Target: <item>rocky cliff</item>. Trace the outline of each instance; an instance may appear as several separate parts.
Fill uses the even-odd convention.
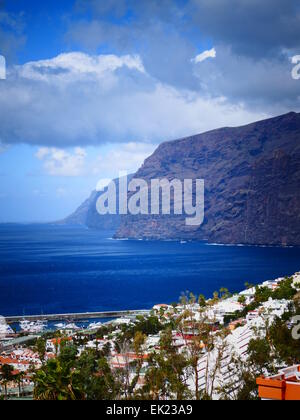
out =
[[[289,114],[237,128],[224,128],[182,139],[161,144],[152,156],[147,159],[135,177],[145,179],[148,183],[152,178],[184,179],[188,178],[205,180],[205,221],[200,227],[186,227],[185,216],[123,216],[116,237],[123,238],[180,239],[208,240],[210,242],[236,244],[300,245],[300,114],[290,112]]]

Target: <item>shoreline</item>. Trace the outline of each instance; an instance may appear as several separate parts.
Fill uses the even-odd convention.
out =
[[[149,315],[152,309],[139,309],[133,310],[127,309],[116,311],[117,310],[98,312],[86,312],[51,314],[27,315],[2,316],[8,324],[17,323],[24,320],[33,321],[77,321],[81,321],[101,319],[112,318],[117,318],[134,316],[143,315]],[[297,271],[292,274],[286,274],[285,276],[274,279],[267,280],[263,282],[264,283],[259,282],[252,287],[261,287],[265,284],[269,282],[277,282],[282,280],[285,278],[300,278],[300,271]],[[246,291],[246,289],[242,289],[241,291],[235,294],[240,294]],[[206,302],[210,300],[210,298],[206,298]]]
[[[76,313],[56,314],[26,315],[6,316],[2,317],[10,324],[13,323],[17,323],[23,320],[32,321],[59,321],[70,320],[75,321],[95,319],[116,318],[127,316],[135,316],[149,314],[150,310],[142,309],[140,310],[130,310],[116,311],[98,312]]]
[[[193,243],[198,243],[209,246],[239,247],[248,247],[271,248],[289,249],[296,248],[294,249],[300,248],[300,244],[298,245],[266,244],[234,243],[227,243],[209,242],[208,239],[193,239],[181,237],[175,238],[167,238],[127,237],[116,237],[112,236],[105,239],[112,241],[152,242],[171,242],[184,244]],[[0,227],[8,226],[6,227],[15,226],[24,226],[28,227],[33,226],[40,226],[58,228],[68,228],[66,229],[75,228],[97,232],[108,233],[112,234],[114,232],[111,230],[106,230],[89,228],[88,226],[80,224],[76,225],[58,224],[51,222],[1,222]]]

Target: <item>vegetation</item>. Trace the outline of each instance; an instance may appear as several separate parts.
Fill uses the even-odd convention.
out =
[[[5,399],[7,399],[8,394],[7,390],[7,386],[9,382],[11,382],[14,378],[13,373],[13,369],[10,365],[4,364],[0,369],[0,381],[3,386],[4,386],[5,392]]]
[[[228,369],[233,380],[222,384],[217,379],[217,374],[228,351],[225,337],[230,333],[226,327],[216,329],[215,324],[206,318],[206,306],[228,298],[230,294],[227,289],[220,289],[210,301],[206,301],[204,296],[197,297],[191,293],[185,293],[180,299],[184,309],[178,317],[167,317],[164,308],[151,313],[149,317],[138,317],[137,322],[133,324],[120,326],[108,325],[102,327],[91,338],[114,337],[114,350],[108,344],[100,349],[87,349],[80,354],[78,348],[89,339],[83,335],[76,338],[72,344],[62,340],[60,350],[55,358],[46,362],[34,375],[34,398],[40,400],[126,400],[135,399],[158,400],[172,399],[183,400],[187,399],[204,400],[212,399],[216,391],[224,399],[247,400],[258,399],[256,379],[259,375],[276,372],[282,366],[300,363],[300,348],[299,341],[293,340],[289,323],[290,318],[300,313],[299,300],[290,306],[290,311],[271,325],[266,322],[263,331],[258,331],[256,339],[249,343],[247,358],[242,359],[233,354],[228,363]],[[292,300],[296,293],[292,286],[292,279],[286,278],[275,291],[257,286],[253,303],[246,305],[246,298],[240,298],[239,302],[244,305],[244,309],[226,321],[238,319],[270,299],[285,299]],[[147,336],[160,334],[160,342],[147,357],[147,364],[144,363],[145,344]],[[112,350],[125,357],[124,367],[111,370],[109,362]],[[199,382],[199,363],[207,353],[205,384]],[[35,347],[43,361],[45,356],[45,341],[42,337],[36,343]],[[189,308],[198,301],[200,318],[196,320]],[[181,350],[174,342],[173,331],[185,342]],[[1,376],[4,386],[10,379],[10,372],[5,369]],[[128,354],[134,354],[136,357],[126,359]],[[193,393],[188,384],[194,382]],[[171,308],[176,313],[175,303]],[[209,357],[213,349],[214,357]]]
[[[281,283],[280,281],[279,287],[273,291],[267,287],[261,287],[257,286],[256,288],[254,300],[251,304],[245,306],[243,310],[229,316],[225,317],[225,323],[227,323],[243,318],[251,311],[255,310],[264,303],[268,301],[270,298],[274,300],[292,300],[297,295],[297,291],[292,287],[293,279],[288,277],[286,277]],[[242,297],[239,301],[240,303],[245,304],[245,301]]]

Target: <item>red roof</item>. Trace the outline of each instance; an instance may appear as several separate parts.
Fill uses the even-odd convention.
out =
[[[68,341],[72,341],[72,338],[70,337],[64,337],[62,338],[55,338],[51,339],[51,341],[54,345],[58,344],[59,345],[62,343],[60,342]]]
[[[0,364],[2,365],[6,365],[15,364],[19,362],[15,359],[10,358],[8,357],[4,357],[0,356]]]

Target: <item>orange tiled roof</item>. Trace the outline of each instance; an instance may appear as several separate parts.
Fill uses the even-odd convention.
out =
[[[10,358],[8,357],[4,357],[0,356],[0,365],[6,365],[15,364],[19,362],[15,359]]]
[[[259,388],[259,398],[267,400],[296,400],[300,401],[300,365],[281,370],[278,375],[266,378],[267,377],[261,377],[257,379],[257,384]]]
[[[51,341],[55,346],[55,344],[59,344],[60,346],[61,342],[68,341],[72,341],[72,338],[70,337],[64,337],[62,338],[55,338],[51,339]]]

